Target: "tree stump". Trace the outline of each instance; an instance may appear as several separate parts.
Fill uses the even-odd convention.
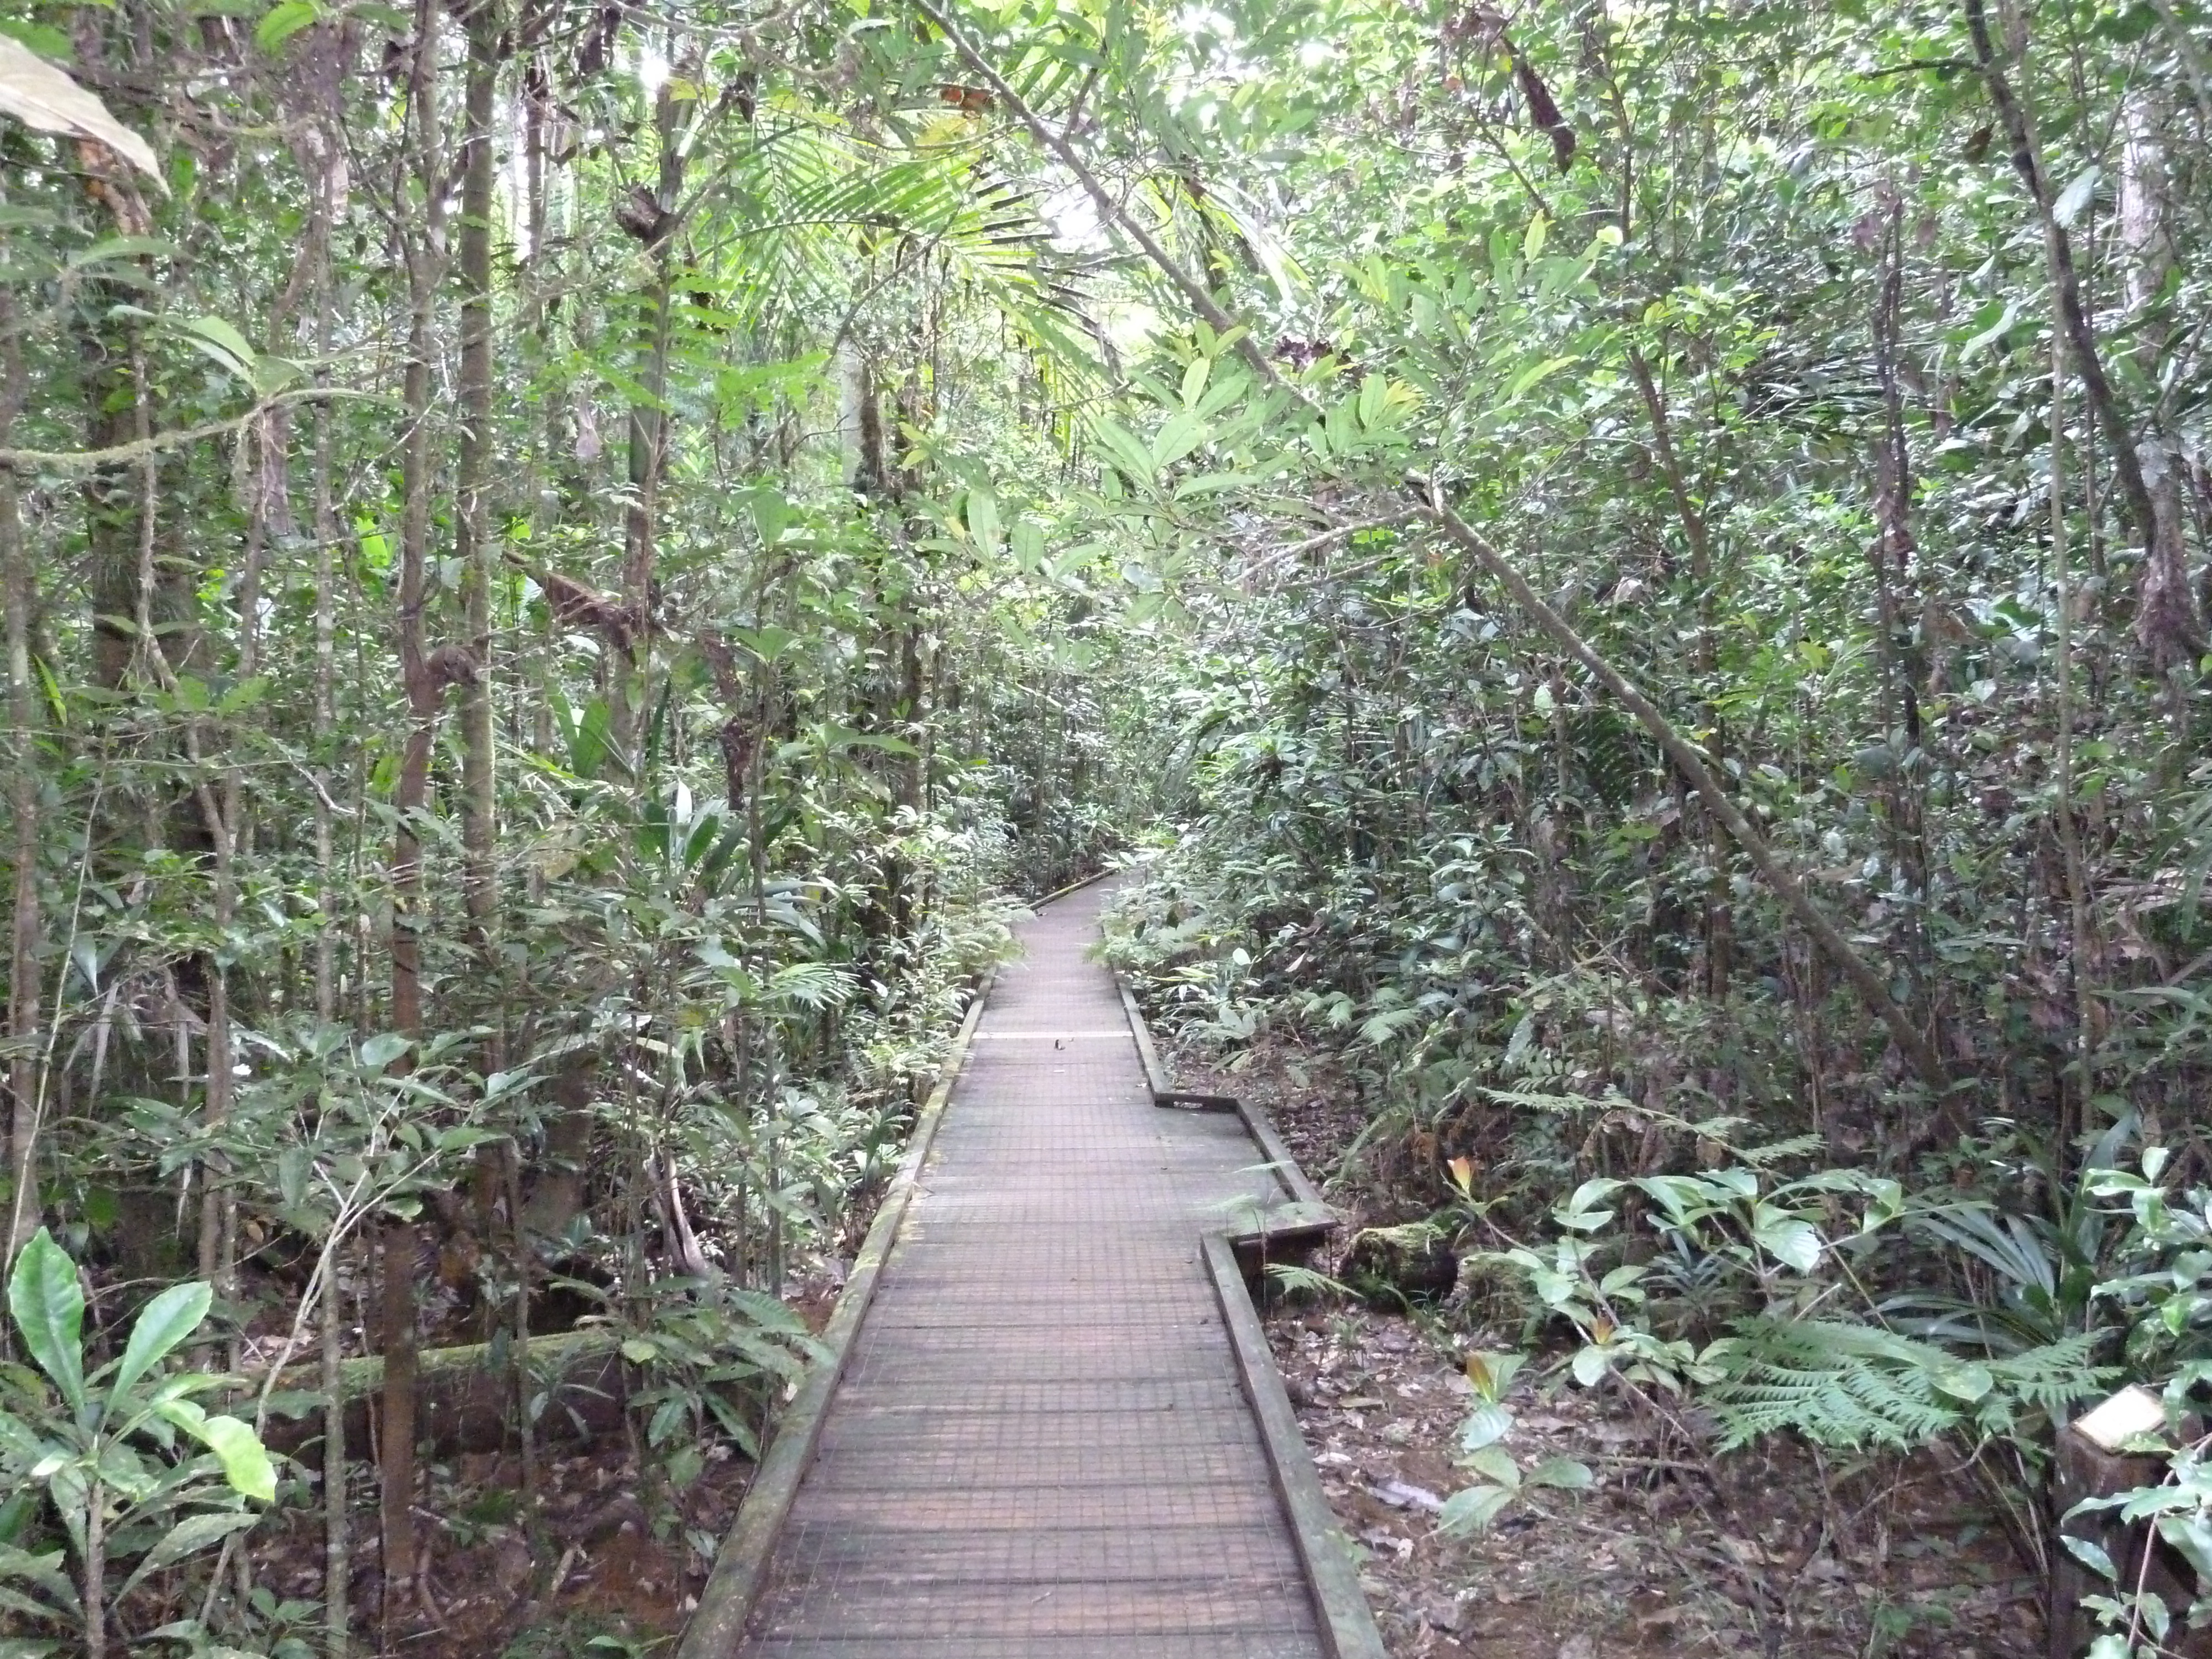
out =
[[[2166,1437],[2166,1413],[2157,1395],[2131,1384],[2058,1431],[2052,1497],[2060,1535],[2054,1558],[2051,1590],[2049,1659],[2078,1659],[2098,1632],[2095,1620],[2082,1605],[2083,1597],[2099,1593],[2132,1593],[2137,1587],[2162,1597],[2177,1618],[2166,1649],[2192,1659],[2212,1659],[2212,1632],[2183,1631],[2179,1622],[2199,1593],[2193,1571],[2178,1554],[2158,1540],[2148,1522],[2124,1522],[2116,1509],[2069,1516],[2076,1504],[2160,1483],[2166,1476],[2166,1458],[2156,1453],[2125,1453],[2119,1449],[2146,1437]],[[2092,1542],[2105,1551],[2119,1575],[2117,1590],[2074,1556],[2063,1541],[2068,1536]]]

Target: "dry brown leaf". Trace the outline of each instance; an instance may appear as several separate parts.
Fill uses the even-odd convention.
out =
[[[97,96],[80,86],[71,76],[9,36],[0,34],[0,109],[34,131],[103,143],[160,185],[160,167],[148,141],[117,120]]]

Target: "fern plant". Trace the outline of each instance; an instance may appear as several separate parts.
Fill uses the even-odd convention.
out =
[[[1875,1325],[1848,1320],[1786,1320],[1761,1316],[1740,1322],[1734,1334],[1710,1344],[1699,1358],[1716,1375],[1704,1395],[1719,1426],[1722,1449],[1735,1449],[1767,1435],[1790,1431],[1830,1447],[1911,1449],[1957,1432],[1976,1440],[2021,1437],[2055,1419],[2074,1402],[2097,1392],[2108,1375],[2094,1364],[2095,1334],[2084,1333],[1996,1358],[1976,1361]]]

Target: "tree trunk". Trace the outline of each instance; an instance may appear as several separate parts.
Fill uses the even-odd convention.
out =
[[[436,98],[437,33],[441,10],[434,0],[418,0],[410,96],[415,135],[414,173],[422,192],[422,222],[404,227],[410,296],[407,356],[402,385],[406,432],[401,453],[402,503],[397,635],[410,723],[393,799],[396,818],[391,863],[392,1025],[410,1036],[422,1030],[421,948],[422,852],[416,820],[427,808],[429,765],[445,678],[468,678],[461,665],[441,667],[427,651],[424,617],[426,568],[430,550],[434,477],[430,416],[435,301],[442,267],[444,170]],[[414,1434],[414,1228],[395,1221],[386,1231],[383,1267],[383,1339],[386,1360],[380,1450],[383,1528],[383,1591],[380,1614],[387,1636],[416,1559],[411,1506],[416,1482]]]
[[[24,535],[15,468],[0,465],[0,585],[4,585],[5,645],[8,678],[9,802],[14,827],[12,921],[9,985],[9,1210],[0,1247],[7,1266],[40,1223],[41,1207],[37,1191],[37,1151],[43,1102],[42,1068],[38,1055],[41,999],[40,948],[43,932],[39,873],[41,817],[36,736],[40,724],[29,640],[36,593],[36,568]],[[12,443],[14,422],[27,402],[27,382],[13,293],[0,287],[0,447]]]
[[[502,20],[499,0],[478,0],[465,15],[468,62],[462,153],[463,191],[458,244],[460,288],[460,433],[457,471],[457,550],[462,568],[466,643],[477,672],[461,689],[459,704],[463,746],[464,896],[471,936],[490,989],[496,985],[496,788],[491,688],[492,588],[499,573],[488,495],[493,447],[493,343],[491,247],[495,161],[492,131]],[[503,1058],[495,1053],[486,1059],[485,1070],[498,1070]]]
[[[390,1220],[382,1227],[380,1344],[384,1361],[379,1434],[382,1473],[381,1509],[382,1595],[380,1612],[387,1647],[404,1588],[413,1580],[417,1551],[414,1516],[416,1356],[414,1281],[418,1268],[416,1229],[410,1224]]]
[[[664,459],[666,422],[665,403],[672,322],[673,237],[685,163],[678,143],[681,107],[665,88],[656,103],[655,125],[660,144],[659,183],[649,225],[640,216],[624,222],[646,243],[653,273],[638,351],[639,396],[629,410],[621,603],[629,628],[627,642],[617,650],[610,708],[611,734],[641,785],[644,779],[647,709],[651,697],[651,663],[659,487]]]
[[[2005,133],[2011,161],[2027,191],[2043,227],[2046,263],[2068,347],[2094,416],[2110,442],[2113,468],[2129,518],[2143,548],[2145,562],[2136,618],[2136,629],[2159,672],[2185,665],[2203,649],[2202,633],[2185,574],[2176,581],[2171,566],[2179,520],[2172,540],[2162,538],[2161,515],[2142,461],[2140,442],[2110,382],[2081,290],[2069,236],[2057,217],[2035,126],[1995,48],[1984,0],[1964,0],[1964,9],[1977,61]]]

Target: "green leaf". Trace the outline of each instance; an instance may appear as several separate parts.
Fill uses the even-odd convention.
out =
[[[1000,547],[1000,523],[994,497],[988,489],[976,488],[968,490],[965,504],[965,514],[968,531],[983,557],[994,560],[999,556]]]
[[[1577,1382],[1585,1387],[1594,1387],[1607,1373],[1610,1363],[1607,1350],[1594,1343],[1579,1349],[1571,1363],[1571,1371]]]
[[[1478,1449],[1462,1460],[1471,1471],[1498,1485],[1510,1488],[1518,1486],[1522,1481],[1522,1474],[1516,1459],[1501,1445],[1491,1444]]]
[[[1595,1476],[1588,1466],[1576,1460],[1562,1456],[1555,1456],[1544,1461],[1528,1472],[1525,1480],[1528,1485],[1569,1490],[1585,1490],[1595,1485]]]
[[[1801,1273],[1809,1273],[1818,1266],[1823,1249],[1818,1231],[1810,1224],[1760,1206],[1754,1233],[1758,1244],[1770,1255]]]
[[[210,1417],[191,1401],[175,1399],[158,1407],[159,1415],[205,1445],[216,1456],[232,1487],[246,1496],[266,1503],[273,1500],[275,1493],[274,1468],[267,1451],[248,1425],[228,1415]]]
[[[1464,1489],[1448,1498],[1438,1517],[1438,1529],[1449,1534],[1464,1536],[1485,1531],[1510,1502],[1515,1493],[1506,1488],[1490,1485],[1477,1485]]]
[[[66,267],[72,271],[119,258],[170,257],[179,252],[174,243],[155,237],[123,236],[106,239],[70,257]]]
[[[240,1510],[223,1510],[194,1514],[179,1522],[159,1540],[126,1579],[116,1600],[124,1600],[145,1577],[205,1548],[233,1533],[252,1528],[259,1517],[252,1513]]]
[[[20,1255],[9,1286],[10,1311],[27,1349],[61,1392],[73,1412],[82,1412],[86,1401],[81,1348],[84,1300],[74,1263],[42,1226]]]
[[[108,1385],[111,1401],[120,1400],[149,1370],[201,1324],[211,1304],[212,1292],[208,1284],[193,1282],[173,1286],[150,1300],[134,1323],[129,1342]]]
[[[319,20],[322,9],[312,0],[281,0],[260,21],[255,31],[256,46],[264,53],[274,55],[295,34]]]
[[[2071,180],[2052,204],[2051,215],[2061,226],[2070,228],[2093,200],[2101,176],[2101,169],[2093,165],[2086,168]]]
[[[1977,1364],[1966,1364],[1939,1370],[1934,1378],[1936,1388],[1947,1395],[1970,1403],[1979,1400],[1989,1394],[1994,1386],[1994,1378],[1988,1367]]]
[[[1588,1216],[1592,1206],[1608,1197],[1623,1184],[1620,1180],[1607,1178],[1593,1178],[1580,1184],[1559,1212],[1562,1218]]]
[[[69,63],[73,55],[71,42],[67,33],[51,26],[20,19],[0,20],[0,32],[17,40],[40,56],[58,64]]]
[[[414,1039],[398,1032],[381,1032],[371,1036],[362,1043],[359,1053],[361,1064],[365,1070],[381,1071],[409,1052],[414,1046]]]
[[[0,1577],[29,1582],[46,1593],[65,1614],[81,1615],[81,1607],[76,1585],[66,1571],[66,1555],[58,1547],[40,1555],[11,1546],[0,1546]]]
[[[1495,1402],[1486,1401],[1478,1405],[1463,1423],[1459,1441],[1463,1452],[1473,1453],[1501,1441],[1514,1425],[1513,1413]]]
[[[221,318],[208,316],[188,319],[177,325],[189,342],[223,369],[252,383],[258,355],[235,327]]]

